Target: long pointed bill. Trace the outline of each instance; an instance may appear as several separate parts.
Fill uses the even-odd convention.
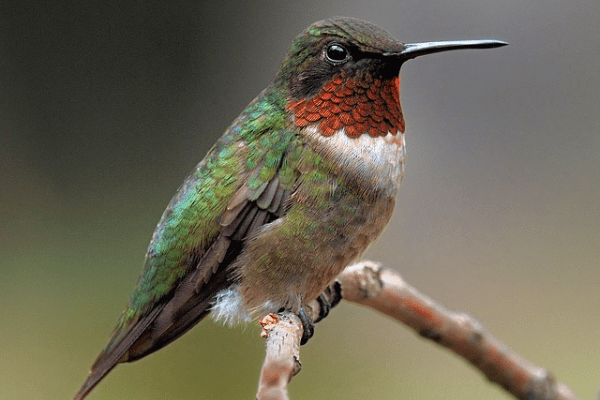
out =
[[[434,42],[412,43],[405,44],[406,47],[402,50],[398,52],[392,52],[384,53],[384,56],[394,56],[402,58],[406,60],[428,54],[453,50],[466,49],[480,49],[500,47],[507,45],[509,43],[499,40],[462,40],[458,41],[438,41]]]

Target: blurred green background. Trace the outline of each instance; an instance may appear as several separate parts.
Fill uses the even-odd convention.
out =
[[[503,49],[443,53],[408,62],[402,69],[402,102],[407,124],[408,165],[395,216],[381,239],[369,249],[367,256],[399,271],[408,281],[447,307],[472,313],[508,346],[536,364],[547,368],[584,398],[593,399],[600,389],[600,295],[600,54],[600,3],[596,0],[488,0],[333,1],[329,2],[73,1],[3,1],[0,16],[0,399],[68,399],[75,393],[107,339],[137,279],[149,238],[166,204],[184,178],[243,107],[270,82],[291,40],[311,22],[335,15],[353,16],[376,23],[404,41],[480,38],[498,38],[512,43]],[[460,359],[374,312],[343,303],[317,329],[315,337],[301,351],[303,370],[291,383],[291,399],[506,399],[510,397]],[[230,330],[207,320],[169,347],[136,363],[118,366],[92,393],[89,399],[253,399],[264,348],[255,325]]]

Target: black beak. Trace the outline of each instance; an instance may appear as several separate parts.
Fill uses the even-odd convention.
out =
[[[385,56],[399,57],[405,60],[411,59],[419,56],[452,50],[469,49],[481,49],[501,47],[509,44],[508,43],[500,40],[461,40],[459,41],[440,41],[434,42],[412,43],[404,44],[405,48],[398,52],[389,52],[382,54]]]

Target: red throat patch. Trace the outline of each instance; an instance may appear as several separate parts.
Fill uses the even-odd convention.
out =
[[[320,92],[311,98],[288,102],[286,108],[294,113],[295,118],[294,122],[299,127],[303,127],[320,120],[319,126],[321,133],[326,136],[330,136],[344,126],[347,136],[354,138],[366,133],[373,137],[386,135],[390,132],[394,136],[399,131],[404,133],[405,125],[399,99],[399,77],[383,81],[379,79],[375,79],[369,74],[359,74],[353,78],[343,74],[335,77],[329,82],[325,84]]]

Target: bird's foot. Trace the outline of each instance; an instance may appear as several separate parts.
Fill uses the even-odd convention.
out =
[[[339,282],[335,281],[332,285],[328,286],[325,290],[316,300],[319,305],[319,310],[317,315],[314,320],[311,318],[303,306],[301,306],[297,314],[303,326],[303,331],[300,343],[300,345],[305,345],[314,334],[315,323],[320,321],[329,315],[330,310],[338,304],[342,298],[341,291],[341,286]],[[313,309],[308,305],[309,312],[313,315]],[[282,312],[286,311],[286,308],[282,308],[277,312]]]
[[[314,321],[315,323],[318,322],[328,316],[329,313],[332,307],[332,305],[328,298],[326,297],[324,293],[322,293],[316,299],[319,305],[319,311],[318,315]]]
[[[306,313],[302,306],[297,314],[300,319],[302,323],[303,327],[303,331],[301,340],[300,345],[306,344],[310,338],[314,335],[314,324],[312,320]]]
[[[319,312],[314,320],[310,318],[303,307],[300,308],[298,315],[303,325],[303,332],[300,344],[303,345],[307,343],[314,333],[314,324],[325,318],[329,314],[330,310],[338,304],[342,298],[341,291],[341,286],[339,282],[335,281],[332,285],[328,286],[323,293],[318,296],[317,301],[319,305]]]
[[[330,310],[338,304],[342,298],[341,293],[341,286],[339,282],[335,281],[332,285],[328,286],[323,293],[318,296],[317,301],[319,304],[319,314],[314,321],[315,323],[320,321],[329,315]]]
[[[314,335],[314,323],[312,319],[308,315],[302,306],[297,314],[296,314],[299,318],[303,326],[303,330],[300,345],[306,344],[310,338]],[[278,309],[278,313],[281,313],[285,311],[289,311],[284,308]],[[264,323],[259,321],[262,325]]]

